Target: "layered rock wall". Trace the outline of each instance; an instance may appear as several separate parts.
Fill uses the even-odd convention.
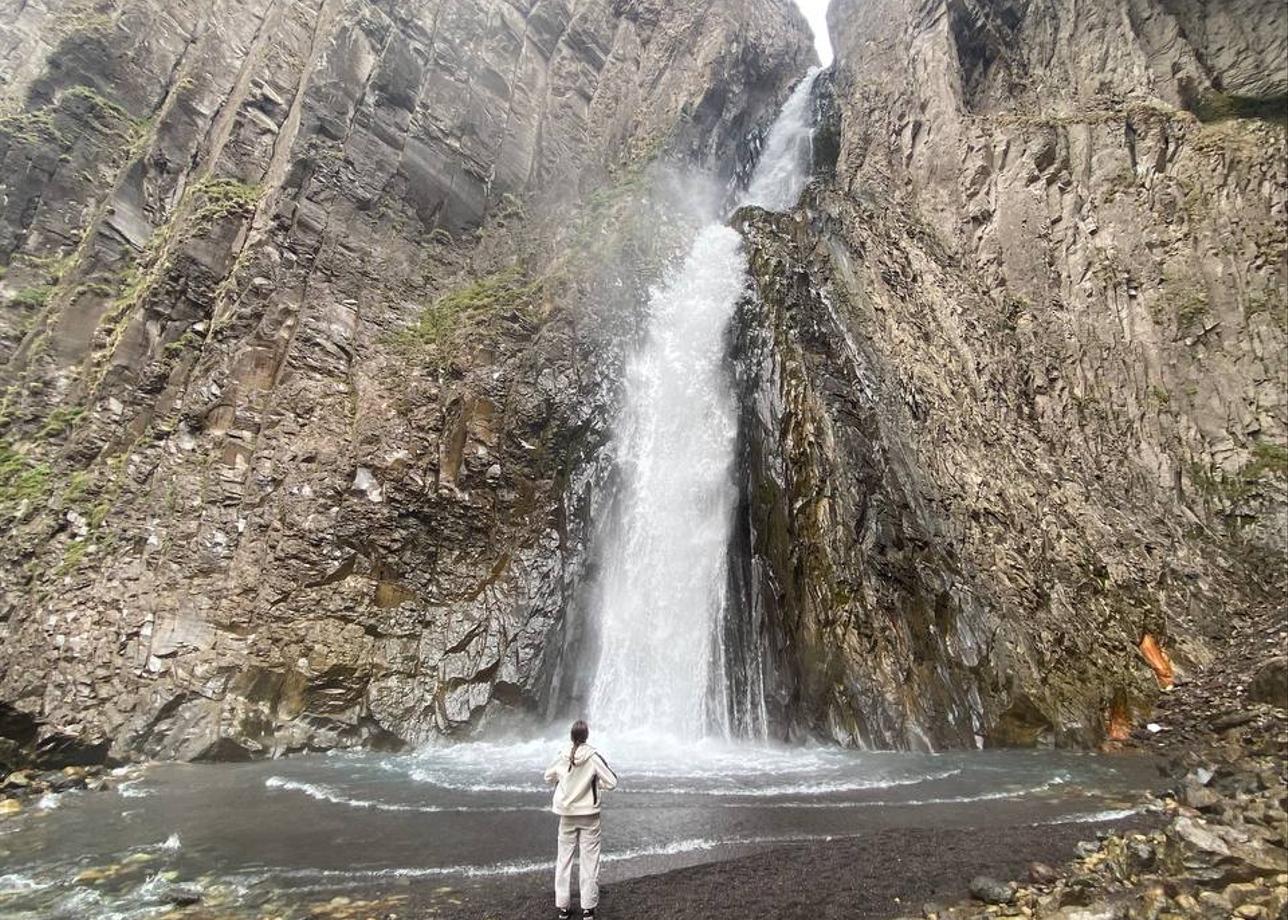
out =
[[[0,278],[1,445],[0,698],[47,733],[128,754],[228,758],[349,744],[397,744],[477,725],[489,711],[538,706],[558,664],[550,660],[583,567],[584,530],[620,352],[642,290],[666,256],[667,226],[643,204],[649,162],[663,157],[729,171],[744,137],[768,116],[811,54],[804,25],[786,0],[675,3],[646,0],[425,0],[414,3],[300,0],[62,2],[11,4],[0,26]]]
[[[1137,711],[1156,689],[1136,644],[1147,634],[1162,638],[1183,665],[1203,658],[1203,638],[1252,605],[1282,603],[1287,472],[1288,182],[1283,101],[1288,14],[1281,3],[1062,2],[838,0],[831,13],[838,58],[821,97],[820,178],[794,216],[745,216],[759,295],[741,317],[743,381],[753,397],[746,434],[747,544],[752,548],[754,601],[776,646],[778,704],[790,729],[883,745],[1100,742],[1112,712]]]

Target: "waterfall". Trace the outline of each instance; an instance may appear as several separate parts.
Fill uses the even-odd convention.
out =
[[[808,167],[811,158],[813,133],[812,89],[820,72],[819,68],[811,68],[786,102],[766,138],[760,161],[739,204],[756,206],[775,211],[787,210],[795,205],[809,178]]]
[[[613,438],[622,487],[604,554],[594,602],[598,620],[599,658],[589,702],[589,716],[601,729],[689,735],[733,734],[727,669],[733,665],[724,646],[728,553],[737,498],[734,476],[738,413],[727,361],[727,331],[735,308],[749,281],[739,233],[716,222],[699,231],[684,262],[651,294],[647,332],[626,370],[624,407]],[[791,95],[766,138],[760,161],[740,202],[780,211],[794,205],[806,183],[812,127],[811,90],[818,72],[812,69]],[[761,715],[743,730],[764,734],[763,698],[750,707]],[[760,694],[761,682],[756,675],[741,682]]]

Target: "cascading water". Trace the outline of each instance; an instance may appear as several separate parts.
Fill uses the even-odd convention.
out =
[[[820,72],[820,68],[811,68],[788,99],[766,138],[759,161],[746,191],[739,202],[740,205],[754,205],[770,210],[785,210],[795,205],[809,178],[808,170],[813,136],[812,90]]]
[[[626,371],[624,410],[616,434],[616,454],[622,477],[622,494],[598,585],[599,660],[589,704],[590,718],[608,730],[694,734],[734,732],[722,619],[726,612],[727,556],[737,496],[733,475],[737,433],[737,409],[726,361],[726,333],[736,305],[747,285],[747,267],[738,233],[718,222],[700,230],[684,263],[651,297],[647,335]],[[805,185],[812,128],[811,93],[818,71],[812,69],[788,99],[765,141],[760,162],[740,202],[777,210],[793,206]],[[763,698],[736,707],[752,714],[737,727],[752,735],[764,735]],[[759,675],[744,683],[752,695],[761,694]]]

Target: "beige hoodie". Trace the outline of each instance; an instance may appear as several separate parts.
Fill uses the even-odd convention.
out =
[[[560,753],[546,770],[544,776],[547,784],[556,784],[552,807],[554,813],[563,816],[582,816],[599,814],[601,807],[601,793],[616,788],[618,781],[616,776],[602,756],[588,744],[579,745],[570,765],[571,744]]]

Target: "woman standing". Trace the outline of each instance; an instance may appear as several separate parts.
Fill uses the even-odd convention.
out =
[[[598,878],[600,858],[600,824],[601,794],[617,787],[617,777],[600,754],[586,743],[589,732],[587,723],[579,720],[571,728],[571,745],[559,754],[544,774],[547,783],[556,784],[552,810],[560,817],[555,885],[556,903],[560,920],[571,919],[571,879],[574,850],[580,851],[580,903],[583,918],[595,918],[598,899]]]

